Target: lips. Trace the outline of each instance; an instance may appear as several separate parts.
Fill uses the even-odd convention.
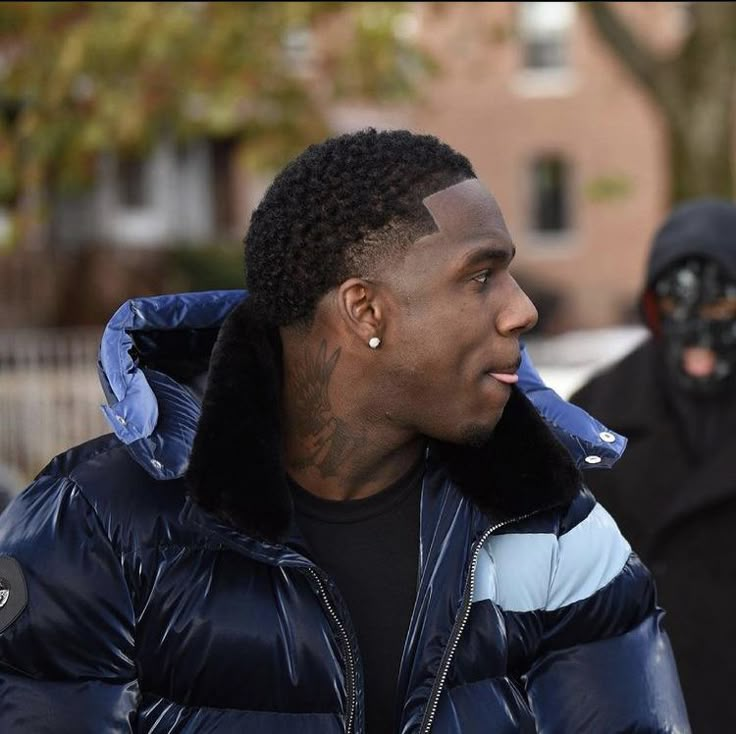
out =
[[[486,373],[501,383],[509,385],[516,384],[519,378],[517,373],[522,360],[519,358],[509,366],[497,369],[490,369]]]
[[[489,375],[497,380],[502,383],[511,385],[518,382],[519,378],[517,373],[495,372],[488,372]]]

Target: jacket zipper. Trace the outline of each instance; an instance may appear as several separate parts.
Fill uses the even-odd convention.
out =
[[[475,586],[475,578],[479,556],[484,544],[489,536],[502,527],[525,519],[541,511],[536,510],[522,516],[516,517],[499,523],[487,529],[477,543],[471,564],[468,583],[466,585],[461,616],[455,625],[437,676],[434,683],[420,729],[420,734],[429,734],[434,720],[442,691],[461,636],[469,618]]]
[[[353,730],[353,719],[355,715],[357,700],[356,687],[356,665],[351,645],[344,625],[337,614],[318,573],[312,567],[305,570],[315,579],[319,592],[319,596],[325,608],[334,622],[341,637],[345,649],[347,668],[347,689],[348,703],[346,715],[345,734],[350,734]]]

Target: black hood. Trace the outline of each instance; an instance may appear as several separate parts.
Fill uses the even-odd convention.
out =
[[[685,374],[681,365],[683,349],[688,344],[694,344],[702,330],[694,321],[692,325],[680,324],[676,334],[665,335],[655,294],[654,285],[671,265],[688,257],[705,257],[718,263],[729,277],[736,281],[736,205],[729,200],[708,198],[686,202],[674,209],[655,235],[649,259],[645,286],[640,302],[643,319],[655,337],[656,380],[672,410],[673,419],[680,429],[684,440],[696,461],[705,460],[719,441],[734,429],[729,400],[723,401],[724,391],[732,390],[732,374],[726,379],[698,379]],[[711,327],[707,333],[712,340],[714,332]],[[722,353],[719,359],[725,359]]]
[[[682,204],[673,211],[655,235],[648,263],[645,290],[651,288],[655,281],[672,263],[689,256],[703,256],[711,258],[719,263],[736,280],[736,205],[730,201],[717,199],[699,199]]]
[[[641,319],[657,337],[660,331],[659,314],[656,306],[653,287],[658,278],[674,263],[687,257],[698,256],[708,257],[719,263],[732,278],[736,279],[736,205],[725,199],[705,198],[686,202],[674,209],[655,234],[648,261],[644,286],[639,302]]]

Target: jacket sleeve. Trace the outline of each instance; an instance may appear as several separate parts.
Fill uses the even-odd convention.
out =
[[[103,732],[132,732],[139,695],[134,658],[134,613],[122,567],[98,515],[75,483],[66,478],[42,476],[12,502],[0,518],[0,595],[0,605],[0,731],[40,734],[99,734]]]
[[[552,566],[546,607],[539,620],[539,643],[535,657],[525,678],[528,696],[541,734],[604,734],[618,732],[640,732],[689,734],[690,728],[670,643],[662,625],[664,614],[657,606],[653,579],[619,531],[613,519],[588,493],[584,493],[572,506],[561,527]]]

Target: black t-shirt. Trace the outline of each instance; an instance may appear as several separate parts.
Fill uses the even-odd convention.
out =
[[[397,482],[386,489],[365,499],[344,501],[323,500],[291,482],[297,521],[314,561],[334,580],[348,607],[357,637],[363,664],[365,684],[366,734],[392,734],[397,731],[396,710],[397,679],[404,643],[416,595],[418,570],[420,495],[424,465],[422,461]]]

